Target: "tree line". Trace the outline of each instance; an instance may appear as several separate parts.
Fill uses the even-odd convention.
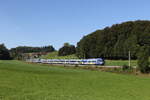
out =
[[[24,46],[19,46],[15,48],[11,48],[10,50],[7,49],[4,44],[0,44],[0,60],[15,59],[21,60],[22,58],[26,58],[25,56],[28,54],[33,53],[37,53],[38,55],[38,52],[41,56],[41,53],[49,53],[55,51],[56,51],[54,47],[52,45],[40,47],[36,47]],[[70,43],[64,43],[63,47],[61,47],[58,51],[58,56],[64,56],[74,54],[76,53],[76,47],[73,45],[68,44]]]
[[[18,56],[20,56],[24,53],[31,53],[44,52],[51,52],[55,51],[55,48],[53,46],[49,45],[50,46],[36,47],[24,46],[20,46],[15,48],[11,48],[9,51],[11,56],[14,58],[18,58]]]
[[[115,24],[110,27],[107,27],[101,30],[98,30],[88,35],[83,37],[77,44],[77,47],[73,46],[75,45],[70,45],[69,43],[65,43],[63,47],[58,50],[59,51],[58,55],[61,56],[69,55],[72,54],[76,54],[80,58],[96,58],[101,57],[107,59],[128,59],[128,53],[130,50],[131,54],[131,58],[133,59],[137,59],[138,57],[138,53],[141,47],[143,46],[147,46],[149,53],[148,55],[150,55],[150,21],[128,21],[130,22],[126,22],[119,24]],[[20,46],[9,50],[10,55],[14,58],[23,53],[42,52],[51,52],[55,51],[55,48],[54,47],[50,45],[51,46],[38,47]],[[3,43],[1,46],[1,52],[2,54],[4,50],[8,51],[6,47],[5,47]]]
[[[29,53],[44,52],[51,52],[55,51],[55,48],[53,46],[49,45],[50,46],[36,47],[22,46],[20,46],[15,48],[11,48],[9,51],[4,44],[0,44],[0,60],[5,60],[18,58],[20,56],[25,53]]]
[[[107,59],[128,59],[128,53],[130,50],[131,54],[131,58],[133,59],[137,59],[138,57],[138,53],[141,47],[143,46],[147,46],[149,53],[148,55],[150,55],[150,21],[128,21],[130,22],[126,22],[119,24],[115,24],[110,27],[107,27],[101,30],[97,30],[94,32],[88,35],[83,37],[77,44],[77,47],[73,46],[75,45],[70,45],[69,43],[65,43],[63,47],[61,47],[58,51],[58,55],[60,56],[64,56],[72,54],[76,54],[79,58],[96,58],[101,57]],[[51,52],[55,51],[55,48],[52,46],[37,47],[21,46],[14,48],[13,48],[9,50],[2,44],[1,47],[1,54],[5,50],[9,52],[10,56],[14,58],[23,53],[43,52]]]

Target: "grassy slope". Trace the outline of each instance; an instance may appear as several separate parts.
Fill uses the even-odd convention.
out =
[[[149,82],[150,84],[150,80],[149,78],[139,77],[127,75],[122,75],[104,72],[92,71],[76,69],[69,69],[61,67],[52,67],[45,65],[39,65],[27,64],[22,62],[16,61],[0,61],[0,99],[3,100],[148,100],[150,99],[149,92],[150,87]]]
[[[74,55],[76,54],[65,56],[58,56],[58,52],[57,51],[55,52],[50,53],[45,56],[40,57],[42,58],[47,59],[76,59],[78,58]]]

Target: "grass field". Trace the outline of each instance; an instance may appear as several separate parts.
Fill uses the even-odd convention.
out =
[[[128,63],[130,62],[127,60],[106,60],[105,63],[106,61],[105,65],[108,66],[117,66],[130,65]],[[137,60],[131,60],[131,66],[137,66]]]
[[[148,77],[143,77],[128,75],[115,74],[113,73],[96,71],[92,71],[80,69],[73,69],[61,67],[51,67],[47,65],[33,64],[28,64],[23,62],[17,61],[0,61],[0,100],[149,100],[150,98],[150,87],[149,82],[150,84],[150,78]]]

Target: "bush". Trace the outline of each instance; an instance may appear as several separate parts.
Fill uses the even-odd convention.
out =
[[[0,44],[0,60],[7,60],[11,59],[8,49],[6,48],[4,44]]]
[[[141,47],[138,57],[138,66],[139,70],[143,73],[149,73],[150,71],[150,67],[149,63],[150,65],[149,60],[149,50],[147,46],[142,46],[144,47]]]
[[[127,65],[123,65],[122,67],[123,71],[128,70],[130,67]]]

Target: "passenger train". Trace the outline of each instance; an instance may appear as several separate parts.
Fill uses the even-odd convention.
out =
[[[104,65],[105,62],[104,59],[100,58],[95,58],[93,59],[28,59],[27,62],[39,63],[52,64],[64,64],[79,65]]]

